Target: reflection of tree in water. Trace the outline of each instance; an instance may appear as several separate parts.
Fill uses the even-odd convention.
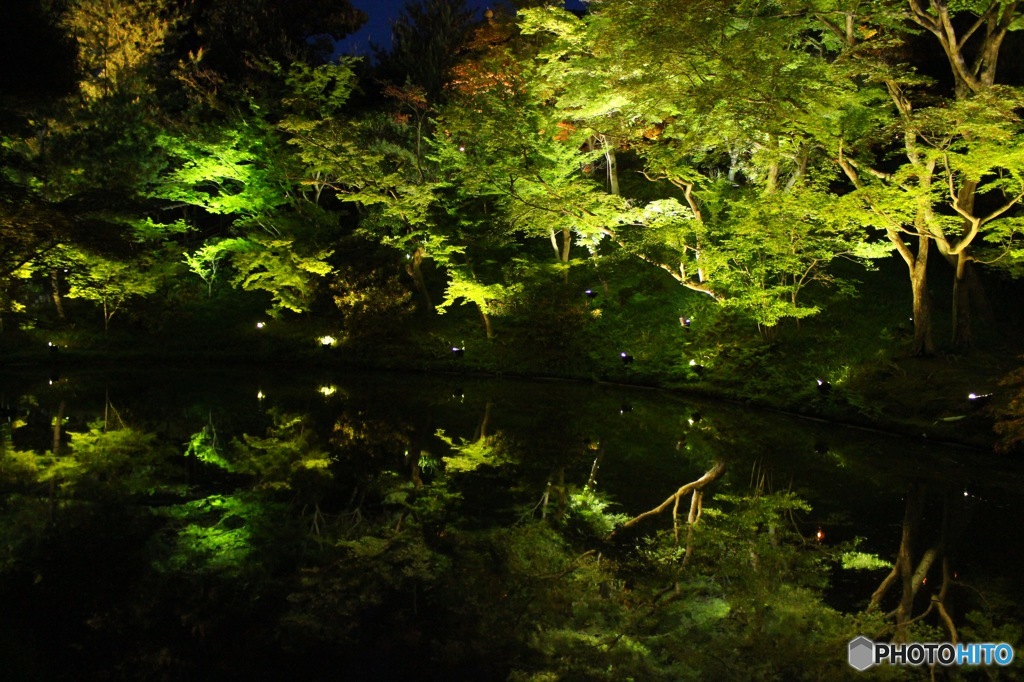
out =
[[[0,597],[18,588],[38,603],[40,590],[14,568],[31,564],[67,603],[87,634],[62,639],[86,644],[94,671],[110,673],[101,661],[123,660],[140,676],[184,679],[216,671],[230,675],[275,673],[377,679],[415,672],[417,679],[481,679],[540,680],[832,679],[846,676],[845,645],[858,633],[876,637],[895,632],[904,576],[898,573],[874,609],[839,611],[822,598],[834,573],[855,559],[880,571],[878,558],[805,536],[793,519],[809,509],[795,494],[770,490],[769,462],[747,483],[745,442],[736,429],[718,428],[718,418],[678,410],[661,434],[650,434],[643,402],[611,426],[602,408],[540,428],[516,423],[506,401],[489,396],[461,403],[458,424],[426,409],[386,410],[344,397],[307,411],[290,404],[261,409],[260,428],[242,429],[208,409],[189,411],[191,427],[167,446],[128,410],[108,403],[94,413],[89,427],[40,419],[38,451],[4,446],[0,467],[2,540],[14,556],[0,564]],[[907,553],[914,577],[927,558],[931,574],[903,617],[909,638],[931,637],[942,617],[922,596],[934,588],[961,638],[1005,639],[1004,621],[966,615],[981,602],[964,597],[972,593],[935,579],[966,517],[956,500],[948,500],[946,530],[931,538],[922,493],[909,504]],[[652,442],[669,450],[662,476],[643,476],[647,502],[624,504],[620,498],[622,470],[641,467]],[[67,556],[107,536],[118,539],[95,565],[44,559],[48,551]],[[51,481],[57,502],[52,524],[46,521]],[[105,569],[119,576],[116,585],[98,578]],[[51,452],[56,430],[59,455]]]
[[[927,641],[1019,642],[1020,632],[1002,627],[1006,620],[1006,606],[996,594],[986,594],[985,587],[966,584],[953,565],[970,523],[973,503],[970,493],[958,486],[913,481],[907,485],[899,546],[893,566],[871,596],[867,612],[884,614],[883,625],[874,635],[879,638],[890,637],[894,642]],[[929,518],[929,488],[936,488],[942,506],[938,524]]]

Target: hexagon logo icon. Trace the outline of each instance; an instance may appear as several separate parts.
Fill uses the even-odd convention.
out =
[[[874,643],[869,639],[863,636],[859,636],[848,643],[848,661],[851,666],[859,671],[863,671],[874,665]]]

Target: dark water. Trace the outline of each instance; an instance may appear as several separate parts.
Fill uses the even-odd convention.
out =
[[[971,610],[989,615],[991,636],[1009,638],[1022,621],[1006,620],[1022,599],[1019,575],[1022,467],[982,452],[830,425],[651,391],[570,383],[477,380],[461,377],[192,366],[121,372],[8,371],[0,380],[2,419],[0,578],[0,656],[11,679],[598,679],[586,665],[608,652],[605,643],[556,650],[562,640],[544,640],[564,620],[567,631],[588,627],[618,643],[625,625],[608,615],[580,617],[589,602],[657,589],[658,569],[641,561],[644,538],[671,533],[670,512],[609,539],[600,525],[611,513],[627,519],[654,507],[722,461],[726,472],[706,489],[705,510],[731,510],[729,498],[791,491],[810,505],[784,514],[786,530],[798,551],[812,557],[858,539],[858,550],[892,562],[911,515],[913,561],[938,544],[953,586],[946,600],[958,625],[969,627]],[[889,569],[845,570],[825,568],[812,610],[860,614]],[[631,667],[668,680],[685,650],[668,647],[656,655],[648,649],[625,662],[597,666],[613,679]],[[927,572],[913,613],[923,613],[942,578],[942,559]],[[776,524],[757,521],[755,532],[775,532]],[[844,673],[845,650],[835,647],[834,659]],[[657,642],[658,634],[646,623],[637,631]],[[761,676],[793,677],[780,667]],[[889,595],[881,610],[893,609],[898,596]],[[711,578],[728,572],[712,561]]]

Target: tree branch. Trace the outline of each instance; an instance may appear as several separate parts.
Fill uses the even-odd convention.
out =
[[[681,497],[696,490],[701,489],[718,478],[724,473],[726,466],[725,462],[720,461],[698,479],[681,487],[658,506],[639,515],[624,523],[620,528],[629,528],[647,518],[661,513],[672,506],[677,506]],[[615,529],[608,537],[613,537],[619,529]]]

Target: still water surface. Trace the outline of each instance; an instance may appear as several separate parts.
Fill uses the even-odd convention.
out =
[[[1020,604],[1019,547],[1024,519],[1021,467],[987,453],[804,420],[660,392],[572,383],[485,380],[443,376],[190,366],[126,372],[8,371],[0,378],[2,518],[0,657],[19,679],[335,679],[588,679],[586,649],[559,654],[537,634],[558,628],[560,609],[580,609],[588,561],[620,562],[619,580],[596,584],[603,598],[641,589],[632,555],[648,535],[672,533],[671,510],[615,542],[603,537],[600,518],[622,521],[654,507],[722,461],[726,472],[706,488],[703,509],[720,509],[715,498],[793,492],[810,506],[784,514],[803,552],[820,552],[860,538],[858,550],[892,563],[912,515],[914,563],[933,545],[943,550],[916,597],[914,614],[923,612],[945,569],[953,576],[948,605],[959,626],[976,603]],[[862,612],[889,568],[827,571],[819,605],[850,614]],[[498,622],[505,611],[529,614],[541,582],[551,603],[538,623]],[[596,648],[610,649],[599,628],[623,627],[591,617]],[[496,529],[509,532],[507,544],[472,544]],[[658,661],[669,669],[687,654],[666,647]],[[521,535],[544,524],[558,529],[560,539],[541,530],[531,545]],[[544,677],[554,664],[544,658],[559,657],[560,676]],[[552,557],[557,552],[581,557],[577,563]],[[679,513],[684,525],[691,498],[686,497]],[[566,611],[566,630],[582,628]],[[899,597],[890,595],[881,607],[894,609]],[[538,555],[523,559],[520,544]]]

